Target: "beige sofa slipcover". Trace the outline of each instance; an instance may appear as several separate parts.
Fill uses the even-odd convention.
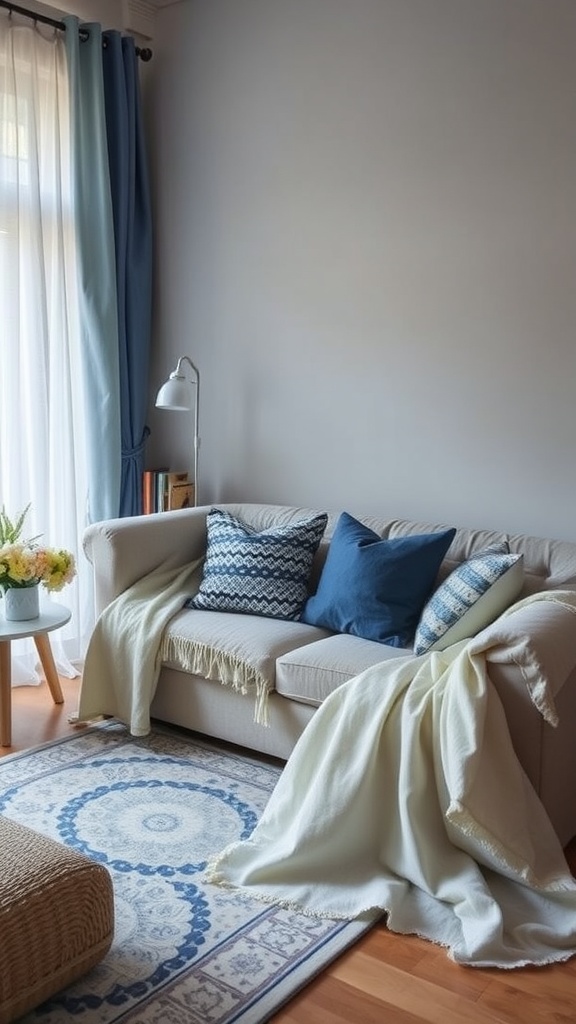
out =
[[[232,613],[183,609],[170,623],[167,633],[191,638],[225,651],[231,643],[271,682],[268,727],[254,721],[254,701],[218,680],[189,674],[175,660],[163,664],[151,710],[154,718],[285,759],[316,710],[333,689],[372,665],[412,652],[301,623]],[[516,754],[546,809],[563,845],[576,835],[576,619],[557,604],[548,601],[546,616],[534,617],[529,606],[515,614],[514,630],[533,648],[552,687],[559,721],[556,728],[546,721],[533,703],[513,646],[503,650],[489,664],[489,676],[501,698]],[[139,579],[156,568],[184,566],[205,553],[208,506],[100,522],[86,528],[83,548],[94,569],[95,602],[98,613]],[[576,543],[477,529],[458,529],[441,567],[438,582],[474,552],[505,541],[511,551],[524,555],[524,584],[520,597],[553,589],[576,590]],[[258,530],[299,521],[323,510],[286,506],[241,503],[217,505]],[[361,516],[357,517],[383,538],[434,532],[455,525]],[[315,559],[310,589],[315,587],[339,513],[330,514],[326,531]]]

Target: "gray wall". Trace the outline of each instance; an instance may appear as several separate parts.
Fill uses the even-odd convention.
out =
[[[201,501],[266,500],[533,533],[576,540],[574,464],[576,425],[576,9],[574,0],[187,0],[158,12],[149,103],[157,250],[153,382],[156,389],[181,353],[188,353],[201,369]],[[189,464],[192,416],[156,411],[151,404],[148,464]]]

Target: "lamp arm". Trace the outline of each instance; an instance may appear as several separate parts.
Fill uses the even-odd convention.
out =
[[[199,387],[199,381],[200,375],[198,369],[187,355],[178,358],[178,362],[176,368],[170,376],[172,378],[178,378],[186,376],[181,369],[182,363],[188,363],[192,370],[196,376],[196,382]]]

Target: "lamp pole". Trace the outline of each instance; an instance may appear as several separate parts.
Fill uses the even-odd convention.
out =
[[[194,410],[194,437],[193,441],[194,453],[193,457],[194,465],[194,506],[198,505],[198,469],[200,438],[199,433],[199,400],[200,374],[198,369],[188,355],[179,357],[176,368],[170,375],[168,380],[159,389],[156,400],[156,406],[174,411],[189,411],[191,407],[189,396],[188,386],[192,385],[196,387]],[[183,364],[188,364],[194,374],[194,379],[189,381],[183,369]]]

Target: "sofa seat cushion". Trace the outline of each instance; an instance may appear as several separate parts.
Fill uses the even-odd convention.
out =
[[[291,651],[279,657],[276,666],[276,691],[284,697],[303,703],[319,706],[337,687],[375,664],[405,656],[414,656],[411,649],[393,648],[375,641],[367,640],[348,634],[336,634]]]
[[[170,667],[224,683],[246,692],[253,686],[262,686],[269,690],[275,687],[275,668],[277,659],[288,652],[328,636],[328,631],[296,621],[276,619],[255,615],[192,609],[185,609],[172,619],[164,634],[161,654],[162,662]]]

